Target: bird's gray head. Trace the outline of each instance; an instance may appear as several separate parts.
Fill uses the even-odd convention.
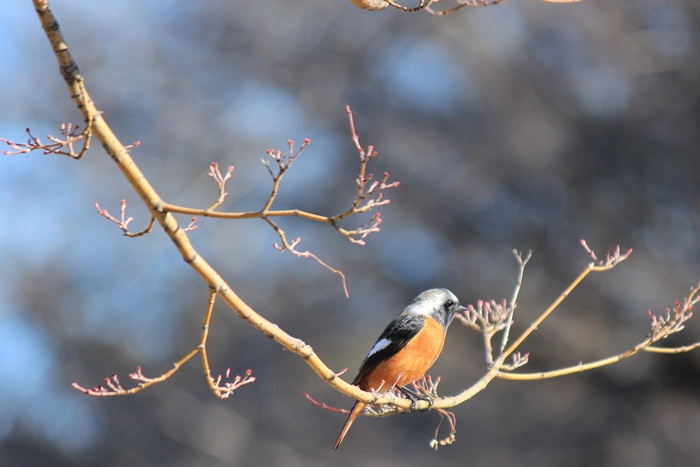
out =
[[[430,316],[443,326],[446,331],[456,313],[460,312],[465,308],[461,306],[456,296],[449,290],[442,288],[434,288],[426,291],[417,296],[404,312],[421,314],[426,316]]]

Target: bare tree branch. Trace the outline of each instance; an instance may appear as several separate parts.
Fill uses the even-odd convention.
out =
[[[454,415],[443,410],[463,403],[488,386],[495,378],[512,379],[538,379],[559,376],[611,364],[640,352],[677,353],[696,349],[700,343],[667,349],[650,345],[684,329],[684,324],[692,315],[691,309],[698,301],[699,285],[692,289],[686,300],[658,315],[651,313],[651,331],[641,343],[625,352],[602,360],[543,373],[517,374],[509,371],[528,363],[528,354],[521,354],[520,347],[590,273],[610,270],[626,259],[632,250],[622,254],[619,247],[601,259],[581,240],[592,261],[535,321],[509,344],[510,335],[525,268],[530,256],[515,255],[519,265],[518,278],[510,301],[480,301],[457,318],[466,326],[481,333],[483,337],[487,367],[483,377],[455,396],[438,398],[437,383],[428,378],[418,385],[417,389],[436,398],[434,404],[424,401],[410,402],[393,389],[384,393],[366,392],[344,381],[321,360],[311,346],[289,334],[257,312],[242,300],[191,244],[187,232],[195,228],[194,221],[182,228],[173,214],[200,215],[231,219],[261,218],[279,234],[278,248],[303,257],[310,257],[344,277],[313,254],[295,250],[300,240],[288,241],[285,232],[274,222],[273,218],[294,216],[330,225],[352,242],[363,244],[366,236],[379,230],[381,218],[377,212],[367,224],[354,230],[343,229],[337,224],[350,215],[368,212],[390,201],[383,198],[383,191],[397,186],[398,182],[389,182],[389,174],[376,181],[366,171],[368,162],[377,154],[372,145],[363,147],[355,130],[352,112],[347,107],[351,136],[360,160],[359,174],[355,180],[357,191],[349,209],[332,217],[295,210],[272,210],[283,175],[308,144],[308,140],[295,152],[293,141],[288,142],[290,152],[267,151],[277,168],[268,159],[264,163],[272,179],[271,193],[261,210],[252,212],[217,212],[227,195],[226,184],[233,174],[233,166],[223,175],[215,162],[209,167],[209,175],[218,186],[218,197],[207,209],[194,209],[172,205],[163,200],[128,153],[131,146],[124,146],[115,135],[91,98],[46,0],[33,0],[46,35],[51,44],[70,95],[87,123],[86,130],[68,129],[64,140],[50,139],[56,147],[44,144],[29,133],[30,139],[25,145],[4,141],[17,153],[42,150],[79,159],[87,149],[91,135],[96,137],[150,212],[152,220],[143,232],[131,233],[127,228],[132,219],[125,216],[126,202],[121,203],[121,216],[117,219],[96,205],[99,214],[113,222],[127,235],[136,236],[146,234],[157,222],[170,238],[187,264],[208,284],[210,293],[199,345],[173,365],[171,370],[155,378],[145,377],[140,368],[129,376],[139,385],[125,390],[116,374],[104,379],[104,385],[89,390],[74,382],[74,387],[90,395],[105,396],[132,394],[168,378],[200,351],[209,388],[220,398],[228,397],[239,387],[254,381],[250,371],[227,382],[229,374],[212,378],[207,354],[206,343],[215,300],[219,297],[242,319],[286,349],[301,357],[322,380],[340,392],[369,405],[364,413],[380,417],[413,409],[424,410],[431,407],[445,417],[451,427],[451,435],[438,442],[435,436],[434,446],[452,443],[456,421]],[[503,333],[496,355],[491,340],[499,332]],[[84,149],[76,154],[71,144],[85,138]],[[429,11],[430,0],[421,0],[420,7]],[[459,4],[463,6],[485,6],[485,1],[478,5]]]
[[[129,374],[129,378],[140,383],[135,387],[126,390],[121,384],[118,375],[114,374],[104,379],[104,385],[99,385],[89,389],[82,386],[75,382],[71,386],[87,395],[103,397],[108,396],[121,396],[134,394],[153,385],[167,380],[187,362],[198,353],[201,352],[204,371],[207,382],[214,395],[222,399],[230,397],[239,387],[254,382],[256,378],[252,376],[252,372],[249,368],[242,376],[236,375],[232,381],[230,377],[230,368],[226,371],[225,376],[218,375],[215,379],[211,375],[210,366],[206,349],[206,344],[208,336],[210,323],[217,294],[216,289],[210,288],[207,308],[202,328],[200,343],[191,351],[174,364],[171,370],[155,378],[146,377],[142,372],[142,367],[138,366],[136,372]]]
[[[33,136],[29,127],[25,130],[29,137],[26,143],[16,143],[10,140],[0,138],[0,142],[7,144],[11,149],[2,152],[6,155],[25,154],[37,150],[41,150],[45,154],[54,154],[66,156],[78,160],[82,158],[89,148],[92,136],[92,119],[88,119],[85,129],[81,131],[79,125],[74,125],[71,123],[62,123],[59,130],[65,139],[58,138],[51,135],[47,135],[48,143],[42,142],[40,138]],[[75,152],[74,144],[83,139],[83,146],[79,152]],[[62,149],[67,147],[67,151]]]

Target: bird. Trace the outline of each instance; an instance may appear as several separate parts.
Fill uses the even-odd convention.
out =
[[[418,399],[427,400],[431,406],[433,401],[426,396],[420,396],[404,386],[424,377],[425,373],[435,362],[442,351],[447,330],[456,313],[466,310],[451,291],[443,288],[434,288],[421,293],[385,328],[363,361],[357,375],[351,383],[364,391],[387,391],[396,387],[412,401],[413,410]],[[366,404],[360,401],[356,401],[334,446],[333,451],[337,449],[343,441],[355,419]]]

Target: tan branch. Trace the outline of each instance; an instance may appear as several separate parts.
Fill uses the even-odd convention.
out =
[[[642,350],[652,353],[669,354],[675,354],[688,352],[700,347],[700,342],[684,346],[670,348],[666,348],[651,346],[647,347]]]
[[[384,202],[376,196],[382,189],[397,185],[386,183],[386,178],[377,185],[370,183],[370,177],[365,175],[366,162],[376,154],[372,146],[362,149],[348,108],[352,136],[361,159],[360,173],[357,179],[358,192],[350,210],[330,218],[296,210],[282,211],[269,211],[276,193],[274,189],[262,212],[250,213],[217,213],[205,210],[193,210],[170,205],[164,201],[141,172],[128,150],[114,134],[88,94],[84,82],[64,40],[58,24],[49,8],[48,0],[33,0],[44,30],[57,58],[61,73],[68,87],[70,95],[92,129],[92,133],[98,140],[144,203],[153,217],[162,227],[180,253],[183,260],[212,288],[200,345],[175,364],[173,369],[158,378],[146,378],[138,371],[135,379],[141,381],[139,387],[146,387],[169,377],[184,363],[201,350],[206,373],[211,389],[226,390],[217,381],[211,378],[206,351],[206,341],[214,298],[218,296],[242,319],[286,349],[301,357],[322,380],[341,393],[368,404],[391,404],[403,410],[411,408],[412,402],[391,392],[379,394],[364,391],[344,381],[321,360],[310,345],[294,337],[258,313],[240,298],[219,274],[193,247],[187,234],[189,227],[181,228],[173,213],[234,218],[246,218],[261,217],[267,219],[278,216],[297,216],[331,224],[341,232],[352,232],[338,228],[335,224],[351,212],[367,210]],[[432,407],[437,410],[453,407],[468,400],[485,388],[496,377],[502,376],[506,358],[515,353],[518,348],[590,272],[609,270],[630,254],[620,254],[619,249],[605,261],[592,263],[571,284],[517,339],[494,360],[493,364],[479,380],[457,395],[436,400]],[[119,379],[112,378],[105,381],[113,392],[120,392]],[[415,408],[422,410],[429,408],[428,401],[418,401]],[[660,318],[661,328],[667,324]],[[369,195],[374,204],[367,201]],[[661,333],[654,335],[661,338]]]
[[[509,310],[503,333],[501,344],[499,349],[499,353],[503,353],[508,341],[514,313],[517,307],[517,303],[520,290],[521,289],[523,280],[525,267],[532,256],[532,251],[530,251],[523,257],[522,253],[515,250],[512,251],[519,265],[518,275],[512,296],[509,305]]]
[[[587,363],[582,363],[569,367],[551,371],[532,373],[521,373],[499,372],[498,378],[509,380],[538,380],[552,378],[577,373],[594,369],[617,363],[636,354],[641,351],[652,342],[651,339],[647,339],[636,346],[620,354],[610,357]]]
[[[655,315],[650,311],[651,323],[651,330],[645,339],[630,349],[614,356],[587,363],[582,363],[569,367],[545,372],[531,373],[519,373],[499,372],[498,377],[502,379],[515,380],[538,380],[557,377],[590,370],[613,364],[630,357],[642,351],[671,354],[691,351],[700,346],[700,342],[687,346],[667,349],[656,347],[651,347],[651,345],[664,339],[670,335],[683,330],[684,323],[692,317],[693,306],[700,301],[700,283],[696,286],[691,288],[689,295],[684,299],[683,303],[676,302],[673,309],[667,308],[665,314]],[[590,255],[595,255],[589,250]]]
[[[230,377],[230,369],[226,371],[225,382],[221,385],[224,378],[220,375],[215,379],[211,376],[210,367],[206,350],[206,343],[213,309],[217,293],[215,289],[210,288],[207,309],[202,327],[202,333],[199,344],[185,356],[173,364],[173,368],[167,372],[155,378],[146,377],[142,372],[142,368],[138,366],[136,372],[129,374],[130,379],[138,382],[137,386],[127,390],[122,386],[118,375],[114,374],[104,380],[104,385],[100,385],[90,389],[83,387],[77,383],[72,383],[73,387],[88,395],[104,397],[109,396],[122,396],[134,394],[153,385],[164,381],[168,379],[196,354],[201,351],[205,374],[209,387],[216,396],[223,399],[231,396],[235,390],[244,385],[254,382],[256,378],[251,376],[251,370],[247,370],[243,377],[236,375],[233,381],[229,381]]]
[[[158,383],[165,381],[177,371],[189,360],[198,353],[199,349],[195,348],[180,360],[173,364],[173,368],[158,377],[152,378],[144,376],[139,365],[136,372],[129,374],[130,379],[138,382],[137,386],[130,389],[124,389],[120,382],[118,375],[114,374],[109,377],[104,379],[104,385],[100,385],[90,389],[83,387],[76,382],[72,383],[72,387],[88,395],[102,397],[131,395]]]
[[[49,6],[48,0],[32,0],[43,28],[57,58],[61,73],[68,87],[69,93],[86,121],[93,120],[93,134],[99,141],[156,220],[162,227],[180,253],[183,259],[209,286],[217,290],[218,295],[239,317],[264,334],[303,359],[321,379],[335,389],[349,396],[367,403],[392,403],[405,409],[410,408],[411,402],[394,396],[384,396],[365,392],[339,378],[316,354],[308,344],[290,335],[255,311],[237,295],[220,275],[193,247],[185,231],[179,225],[172,213],[164,209],[165,203],[140,170],[127,149],[114,134],[88,93],[78,69],[70,53],[59,26]],[[419,408],[427,408],[427,402],[419,402]],[[187,359],[196,353],[198,349],[188,354]]]
[[[594,262],[589,264],[581,273],[537,319],[503,352],[502,356],[506,357],[516,350],[539,326],[569,295],[589,273],[606,271],[611,269],[624,260],[632,253],[631,249],[623,254],[620,252],[619,245],[613,254],[609,254],[605,260],[596,262],[596,258],[592,252],[583,239],[581,242],[588,252],[593,255]]]
[[[494,6],[505,2],[508,0],[456,0],[457,5],[456,6],[439,11],[432,10],[428,4],[423,9],[432,15],[437,16],[443,16],[452,14],[466,7],[481,7]],[[575,3],[582,0],[539,0],[546,3]],[[430,3],[437,3],[439,0]]]
[[[700,343],[696,343],[691,345],[681,347],[669,348],[653,347],[649,345],[653,342],[649,337],[636,346],[624,352],[614,356],[586,363],[581,363],[573,366],[551,371],[531,373],[520,373],[500,372],[497,378],[509,380],[540,380],[563,376],[599,368],[617,363],[634,355],[642,351],[667,354],[674,354],[688,352],[700,347]]]
[[[34,136],[29,128],[25,129],[29,137],[26,143],[16,143],[10,140],[0,138],[0,141],[6,144],[12,149],[3,151],[4,155],[25,154],[37,150],[41,150],[46,155],[50,154],[63,155],[78,160],[82,158],[89,148],[92,136],[92,119],[88,119],[86,127],[82,132],[79,132],[79,126],[71,123],[65,123],[60,126],[60,131],[64,138],[64,140],[47,134],[47,139],[52,142],[48,143],[42,142],[40,138]],[[83,146],[79,152],[75,151],[74,144],[83,139]],[[62,150],[67,147],[69,150]]]
[[[228,193],[225,191],[225,187],[226,183],[231,177],[234,170],[234,166],[229,166],[225,175],[222,175],[217,162],[212,162],[214,163],[210,164],[208,176],[212,178],[217,184],[219,189],[219,196],[217,200],[208,207],[205,211],[212,211],[218,207],[225,199]]]
[[[201,350],[203,367],[206,379],[210,389],[218,398],[225,399],[231,396],[240,387],[253,382],[257,379],[251,375],[252,371],[248,368],[243,377],[236,375],[233,381],[230,381],[230,369],[227,369],[225,377],[218,375],[216,379],[212,377],[207,353],[206,346],[212,314],[217,295],[216,289],[210,287],[210,291],[207,309],[202,327],[202,334],[200,342],[196,350]],[[221,380],[225,380],[223,384]]]
[[[330,266],[316,255],[308,250],[302,252],[297,250],[296,247],[301,241],[300,237],[290,243],[288,240],[285,231],[278,226],[270,218],[264,218],[264,219],[278,235],[282,244],[273,243],[274,248],[280,251],[289,251],[294,255],[301,258],[310,258],[314,260],[323,267],[340,276],[343,286],[344,292],[346,297],[349,297],[349,292],[347,286],[346,277],[343,272]]]
[[[107,210],[100,207],[98,203],[94,204],[98,214],[114,223],[123,231],[125,236],[132,238],[143,236],[151,232],[155,222],[155,216],[152,216],[150,221],[147,227],[141,231],[137,232],[132,232],[127,228],[133,219],[133,217],[126,217],[126,200],[120,200],[120,219],[117,219],[110,214]]]
[[[260,211],[232,212],[213,211],[208,209],[194,208],[176,205],[164,202],[160,204],[160,210],[165,212],[223,219],[258,219],[266,217],[299,217],[304,219],[322,223],[330,224],[329,217],[308,212],[296,209],[278,210],[271,210],[264,213]]]

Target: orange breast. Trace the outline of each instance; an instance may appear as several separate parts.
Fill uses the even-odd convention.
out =
[[[445,335],[443,327],[432,318],[427,317],[423,329],[419,332],[395,355],[381,362],[366,375],[362,379],[357,386],[364,390],[386,391],[393,386],[402,387],[423,377],[425,373],[434,363],[442,351]]]

